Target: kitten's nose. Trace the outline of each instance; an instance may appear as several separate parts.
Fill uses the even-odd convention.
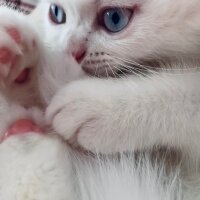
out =
[[[81,62],[82,62],[86,54],[86,48],[85,47],[81,45],[80,47],[72,51],[72,55],[79,65]]]

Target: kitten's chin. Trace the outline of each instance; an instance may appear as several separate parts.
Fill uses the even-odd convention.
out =
[[[85,73],[90,76],[97,77],[101,78],[114,77],[114,72],[107,66],[98,67],[94,68],[88,67],[84,65],[83,64],[82,68]]]

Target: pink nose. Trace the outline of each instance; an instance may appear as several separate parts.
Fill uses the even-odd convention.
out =
[[[84,58],[86,53],[86,49],[82,47],[81,48],[72,52],[72,55],[77,62],[78,63],[80,64]]]

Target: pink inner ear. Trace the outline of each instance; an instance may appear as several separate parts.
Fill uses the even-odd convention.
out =
[[[7,131],[4,135],[2,139],[2,141],[6,139],[11,136],[16,135],[21,135],[26,133],[33,132],[41,134],[43,133],[42,129],[38,126],[31,120],[27,119],[23,119],[16,121]]]

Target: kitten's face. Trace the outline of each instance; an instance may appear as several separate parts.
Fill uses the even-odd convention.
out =
[[[110,74],[114,76],[117,71],[123,73],[130,70],[135,64],[135,72],[139,73],[144,70],[144,66],[137,65],[137,63],[152,63],[156,60],[181,59],[195,57],[199,57],[200,39],[200,0],[131,0],[42,0],[41,4],[38,8],[41,16],[44,32],[44,37],[47,44],[53,49],[61,51],[63,55],[73,60],[75,65],[81,68],[86,72],[95,75],[105,75]]]

